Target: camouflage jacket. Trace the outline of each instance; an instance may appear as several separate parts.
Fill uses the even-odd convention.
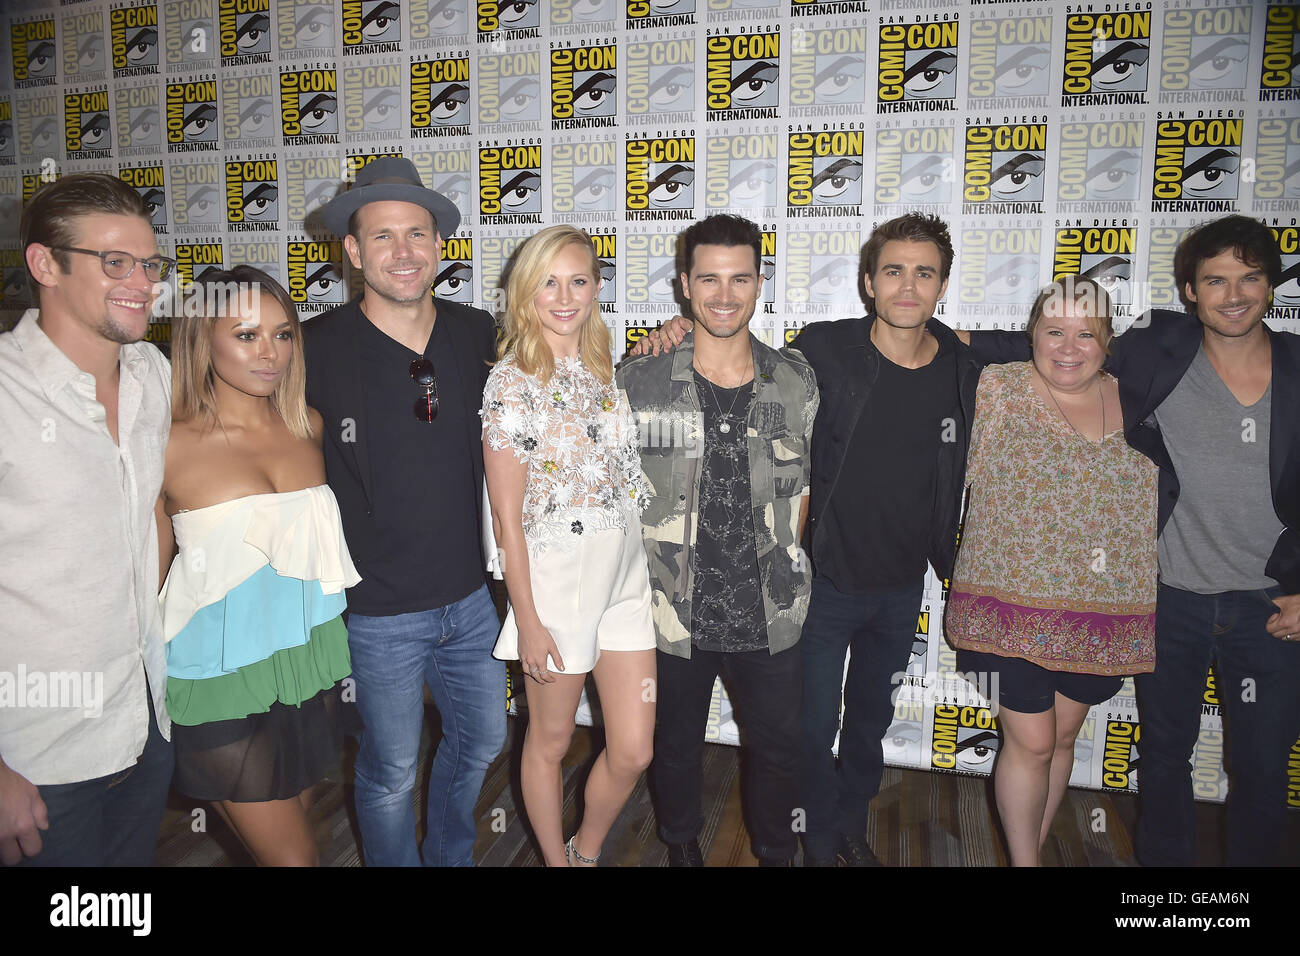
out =
[[[673,351],[656,356],[644,355],[622,363],[616,381],[637,422],[642,465],[653,495],[641,517],[652,591],[653,615],[660,650],[683,658],[691,655],[692,602],[699,487],[704,448],[703,417],[693,376],[693,332]],[[796,349],[772,349],[750,334],[754,368],[754,394],[746,421],[754,537],[767,621],[769,650],[773,655],[797,644],[809,603],[811,580],[809,564],[799,546],[800,502],[809,489],[811,434],[820,399],[812,367]]]

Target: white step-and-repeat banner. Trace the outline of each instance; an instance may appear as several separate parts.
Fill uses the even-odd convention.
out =
[[[1270,323],[1300,331],[1300,6],[1236,0],[1132,0],[1059,3],[988,0],[80,0],[8,0],[0,17],[0,308],[11,317],[28,303],[17,233],[18,205],[44,181],[71,171],[110,170],[147,197],[161,246],[179,260],[182,281],[219,266],[254,263],[286,283],[306,319],[346,300],[351,278],[338,241],[307,218],[372,157],[401,153],[466,214],[463,228],[446,242],[436,294],[493,309],[502,266],[520,242],[547,223],[574,222],[594,235],[605,279],[599,307],[622,347],[674,314],[674,235],[690,221],[720,210],[747,215],[764,229],[765,304],[753,327],[768,343],[782,343],[808,322],[860,314],[857,253],[876,223],[909,210],[935,213],[950,222],[957,258],[940,318],[963,328],[1022,327],[1036,288],[1060,274],[1086,272],[1112,289],[1121,328],[1146,306],[1177,307],[1171,256],[1188,226],[1233,210],[1259,217],[1275,229],[1287,269]],[[998,748],[997,723],[986,708],[952,695],[953,654],[941,637],[944,584],[930,576],[884,751],[890,764],[958,772],[987,773]],[[1142,744],[1130,681],[1122,693],[1090,714],[1079,739],[1073,784],[1134,790]],[[1207,681],[1194,778],[1199,798],[1223,799],[1222,726],[1212,675]],[[719,691],[709,722],[709,740],[737,742],[730,705]],[[1296,746],[1290,803],[1300,807],[1300,745]],[[170,327],[159,323],[150,336],[166,342]]]

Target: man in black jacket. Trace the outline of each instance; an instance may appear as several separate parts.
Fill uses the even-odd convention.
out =
[[[424,865],[473,866],[474,806],[486,771],[505,738],[505,666],[490,656],[500,625],[485,580],[480,532],[483,468],[478,412],[490,361],[495,358],[495,325],[488,313],[430,296],[444,240],[459,226],[460,214],[445,197],[425,187],[408,159],[383,158],[373,161],[322,211],[325,224],[338,235],[365,284],[363,296],[305,325],[308,402],[325,418],[324,453],[328,480],[339,502],[345,535],[363,581],[348,591],[348,626],[357,704],[366,725],[356,762],[356,804],[366,862],[370,865],[418,865],[412,804],[426,685],[441,716],[442,735],[430,773]]]

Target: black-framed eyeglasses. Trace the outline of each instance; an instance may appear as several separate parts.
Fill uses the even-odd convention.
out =
[[[409,371],[410,377],[424,393],[414,404],[414,413],[416,418],[427,423],[432,423],[437,416],[438,407],[437,387],[434,366],[426,357],[411,361]]]
[[[170,276],[176,264],[176,260],[162,256],[156,256],[145,259],[139,259],[131,254],[123,251],[101,251],[65,246],[55,246],[53,250],[79,253],[99,257],[104,274],[112,279],[123,280],[132,275],[138,263],[142,267],[147,277],[152,281],[162,281]]]

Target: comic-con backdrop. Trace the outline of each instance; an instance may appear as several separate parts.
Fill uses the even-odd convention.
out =
[[[16,235],[17,205],[44,181],[70,171],[111,170],[146,196],[161,246],[178,259],[183,283],[213,267],[252,262],[279,276],[308,318],[346,300],[351,277],[338,241],[305,220],[363,164],[379,155],[403,154],[466,214],[463,228],[446,242],[436,295],[493,308],[502,266],[520,241],[547,223],[575,222],[596,238],[604,281],[599,307],[621,350],[674,313],[674,236],[689,220],[722,210],[756,219],[764,229],[764,302],[754,330],[776,344],[809,322],[860,314],[856,255],[875,223],[911,209],[935,213],[950,222],[957,257],[940,318],[961,328],[1021,327],[1037,286],[1061,274],[1084,272],[1111,288],[1122,327],[1148,306],[1177,307],[1170,262],[1187,227],[1228,211],[1244,211],[1274,227],[1286,269],[1269,321],[1300,331],[1300,5],[1239,0],[1087,0],[1068,3],[973,0],[7,0],[0,21],[0,261],[3,307],[12,314],[28,302]],[[999,744],[996,718],[952,689],[953,655],[941,637],[944,582],[930,577],[885,748],[890,763],[953,772],[987,773]],[[1080,735],[1072,783],[1099,788],[1136,788],[1142,732],[1129,681],[1120,695],[1093,710]],[[1216,685],[1208,674],[1194,776],[1198,797],[1220,800],[1226,792],[1218,695],[1249,692]],[[709,739],[736,742],[729,705],[719,692],[709,724]],[[1300,744],[1293,751],[1290,803],[1300,807]]]

